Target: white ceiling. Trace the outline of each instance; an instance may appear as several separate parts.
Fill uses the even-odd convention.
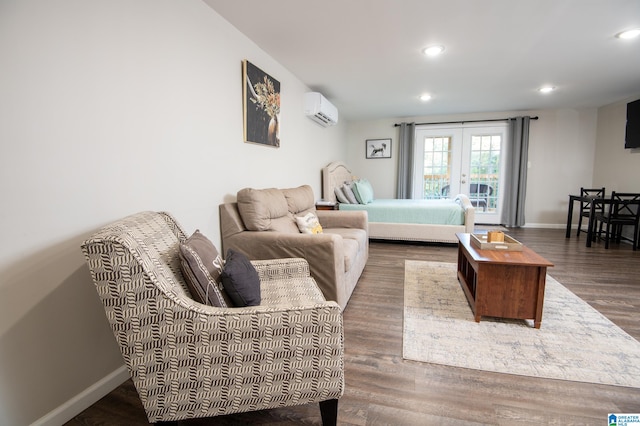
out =
[[[458,113],[592,107],[602,106],[640,93],[640,39],[622,40],[613,37],[621,30],[640,27],[640,0],[269,0],[203,0],[211,7],[313,90],[319,91],[338,107],[342,118],[356,120]],[[430,59],[421,54],[423,47],[440,43],[447,49],[440,57]],[[544,96],[536,89],[545,84],[556,86],[555,92]],[[417,98],[424,91],[434,97],[426,103]]]

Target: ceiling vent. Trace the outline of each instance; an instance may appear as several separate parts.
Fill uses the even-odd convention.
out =
[[[304,94],[304,111],[305,115],[322,126],[327,127],[334,125],[338,123],[338,109],[332,104],[321,94],[317,92],[309,92]]]

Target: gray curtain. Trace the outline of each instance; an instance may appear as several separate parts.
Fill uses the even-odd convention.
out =
[[[408,199],[412,198],[413,182],[414,155],[415,123],[404,123],[400,123],[398,155],[398,169],[396,195],[398,199]]]
[[[522,227],[525,223],[524,211],[526,194],[527,172],[529,136],[530,117],[516,117],[508,119],[509,129],[508,128],[509,136],[505,152],[506,167],[504,179],[504,201],[502,213],[501,223],[508,227]]]

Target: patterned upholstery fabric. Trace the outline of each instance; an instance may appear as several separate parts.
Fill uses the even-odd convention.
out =
[[[343,327],[340,307],[334,302],[327,302],[309,274],[309,264],[303,259],[252,261],[261,279],[262,303],[259,307],[224,308],[202,305],[191,299],[179,266],[178,244],[187,238],[179,224],[167,213],[143,212],[125,218],[103,228],[84,243],[82,248],[110,324],[150,422],[166,421],[205,417],[337,399],[344,392]]]

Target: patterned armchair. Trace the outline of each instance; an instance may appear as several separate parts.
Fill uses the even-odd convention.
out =
[[[305,259],[290,259],[251,261],[259,273],[262,302],[258,307],[224,308],[202,305],[191,298],[180,267],[179,243],[187,238],[179,224],[167,213],[143,212],[122,219],[105,227],[83,243],[82,249],[121,352],[150,422],[164,422],[319,402],[324,424],[336,424],[338,399],[344,392],[343,329],[340,307],[334,302],[327,302],[309,274],[309,267]]]

